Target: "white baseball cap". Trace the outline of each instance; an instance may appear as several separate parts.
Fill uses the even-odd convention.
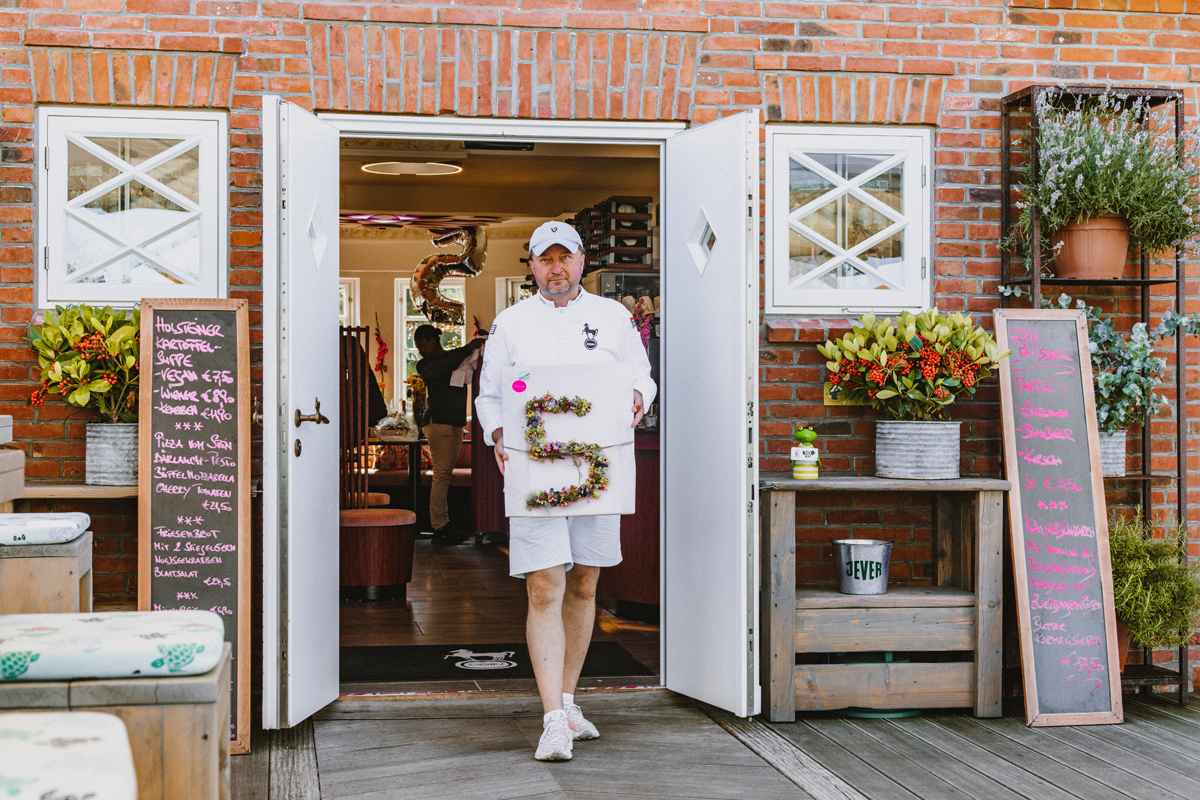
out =
[[[553,244],[559,244],[574,253],[582,251],[582,241],[577,231],[569,224],[555,220],[551,220],[540,225],[531,235],[529,247],[531,254],[536,256],[540,255]]]

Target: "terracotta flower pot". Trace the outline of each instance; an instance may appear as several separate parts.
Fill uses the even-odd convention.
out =
[[[1124,621],[1118,618],[1117,621],[1118,654],[1119,652],[1120,669],[1123,674],[1125,670],[1131,645],[1131,635],[1129,627]]]
[[[1128,253],[1129,241],[1129,230],[1124,218],[1119,215],[1105,215],[1071,223],[1053,234],[1052,245],[1057,254],[1053,263],[1053,270],[1057,276],[1063,278],[1100,279],[1114,279],[1122,276]]]

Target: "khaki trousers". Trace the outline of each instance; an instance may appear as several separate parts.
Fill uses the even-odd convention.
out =
[[[433,467],[433,473],[430,497],[430,521],[434,532],[449,524],[448,501],[448,491],[451,484],[453,470],[461,448],[464,436],[464,428],[454,425],[430,423],[422,429],[428,441]]]

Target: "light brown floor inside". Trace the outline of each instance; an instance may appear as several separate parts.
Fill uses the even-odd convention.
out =
[[[416,542],[413,580],[408,586],[407,601],[345,602],[341,604],[341,645],[466,645],[525,641],[526,598],[524,581],[509,577],[507,549],[492,544],[434,548],[426,537]],[[599,607],[592,641],[617,641],[652,671],[659,672],[659,626],[619,618]],[[493,679],[451,681],[341,684],[343,694],[353,693],[492,691],[531,691],[536,688],[532,679]],[[655,686],[660,682],[657,676],[581,678],[580,687]]]

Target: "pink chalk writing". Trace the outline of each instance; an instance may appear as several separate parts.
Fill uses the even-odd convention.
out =
[[[1029,400],[1026,399],[1023,408],[1019,410],[1023,417],[1056,418],[1069,418],[1069,414],[1066,410],[1058,409],[1048,409],[1037,407],[1032,407]]]
[[[1019,427],[1022,440],[1026,439],[1035,438],[1047,440],[1064,440],[1073,442],[1077,441],[1073,438],[1073,430],[1065,428],[1060,429],[1047,426],[1044,428],[1039,428],[1027,423],[1020,423]]]
[[[1023,458],[1026,463],[1037,465],[1050,466],[1055,466],[1060,465],[1064,462],[1058,456],[1035,453],[1028,447],[1023,451],[1019,452],[1018,455]]]

